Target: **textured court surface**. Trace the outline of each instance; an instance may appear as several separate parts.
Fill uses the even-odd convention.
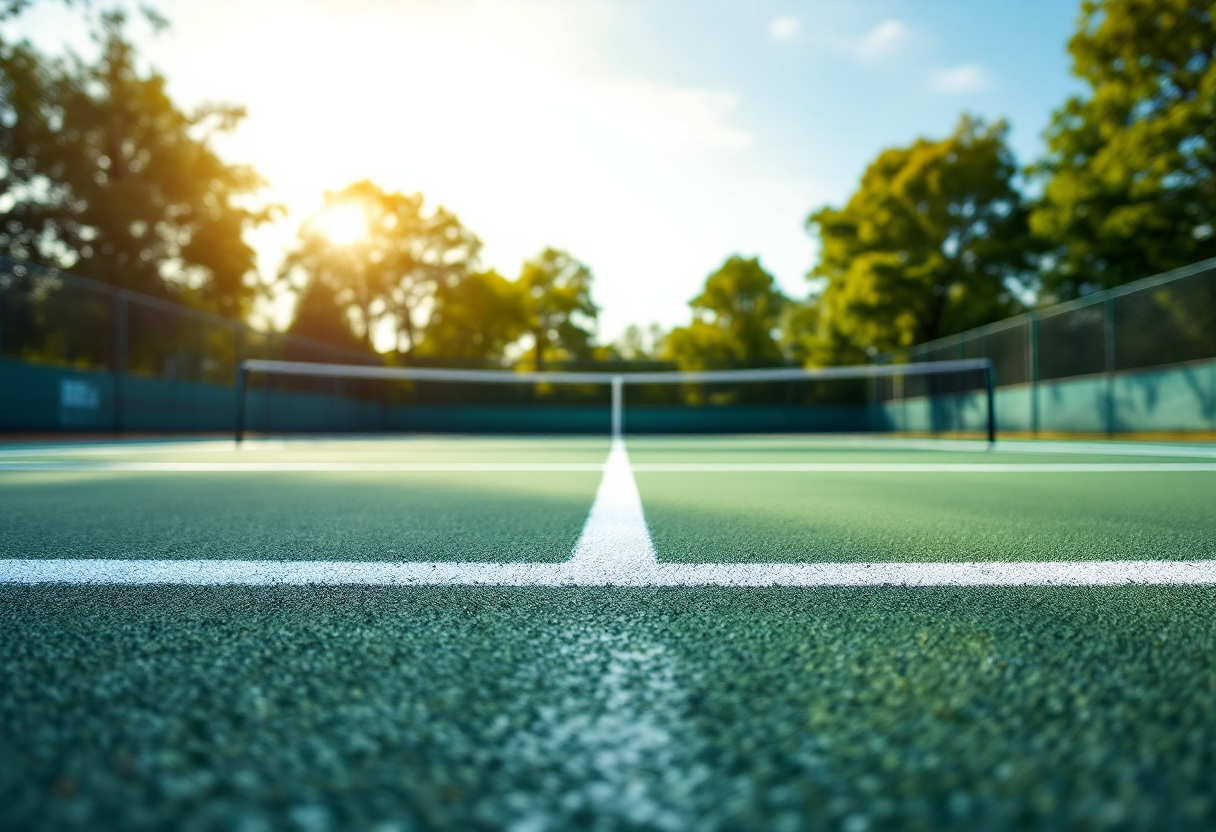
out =
[[[1216,586],[772,586],[238,586],[15,584],[0,570],[0,826],[7,828],[360,829],[834,829],[932,828],[1186,829],[1216,826]],[[621,569],[713,564],[760,570],[803,564],[1043,563],[1216,560],[1216,448],[1019,444],[996,452],[965,444],[846,442],[775,438],[630,439],[628,449],[656,567],[634,566],[622,515],[594,511],[608,440],[418,440],[253,443],[236,452],[228,442],[0,449],[0,559],[351,561],[422,566],[434,560],[556,569],[567,559],[620,558]],[[1015,471],[914,470],[910,465],[1039,465]],[[744,470],[770,464],[845,466],[842,470]],[[346,470],[257,470],[281,464],[333,464]],[[1111,466],[1079,472],[1042,469],[1055,464]],[[163,469],[124,469],[114,463],[153,463]]]

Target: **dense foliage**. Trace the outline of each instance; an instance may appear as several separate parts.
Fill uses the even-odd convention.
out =
[[[1077,32],[1069,44],[1074,74],[1088,86],[1087,94],[1072,97],[1055,114],[1046,136],[1050,154],[1034,170],[1044,184],[1044,194],[1031,215],[1032,228],[1053,250],[1043,270],[1044,287],[1055,297],[1068,298],[1216,256],[1216,178],[1216,62],[1216,17],[1211,3],[1203,0],[1088,0],[1083,4]]]
[[[72,54],[62,59],[46,57],[27,42],[0,42],[0,204],[5,210],[0,231],[0,254],[71,268],[73,272],[144,293],[172,297],[236,318],[248,313],[255,291],[255,257],[245,232],[270,217],[270,211],[249,209],[246,198],[263,184],[251,168],[224,163],[210,146],[213,136],[234,129],[245,113],[237,106],[207,106],[187,114],[170,100],[163,76],[140,70],[136,48],[124,34],[125,17],[115,13],[100,16],[96,34],[101,56],[91,64]]]
[[[689,302],[695,318],[689,326],[676,328],[667,337],[665,344],[666,357],[675,361],[684,369],[701,369],[715,366],[772,364],[781,362],[782,354],[774,336],[785,300],[777,288],[772,275],[765,271],[757,259],[732,256],[717,270],[708,276],[702,293]]]
[[[885,150],[867,169],[858,190],[843,209],[822,208],[807,221],[820,243],[820,259],[810,276],[827,281],[819,299],[818,331],[811,357],[826,364],[862,360],[867,350],[888,351],[944,336],[1009,315],[1018,309],[1010,285],[1025,281],[1032,267],[1024,203],[1013,181],[1018,169],[1005,142],[1006,124],[987,125],[965,116],[952,136],[940,141],[921,139],[907,147]]]

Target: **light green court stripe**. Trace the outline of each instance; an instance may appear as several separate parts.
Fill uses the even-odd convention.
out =
[[[0,559],[0,584],[30,585],[41,584],[243,586],[512,586],[517,587],[616,586],[828,587],[901,586],[910,587],[1188,585],[1216,585],[1216,561],[1119,561],[936,563],[796,563],[648,564],[636,559],[627,570],[611,558],[594,562],[580,558],[562,563],[416,563],[301,561],[64,559],[60,560]]]
[[[266,461],[244,462],[137,462],[81,460],[77,461],[0,461],[0,472],[42,471],[47,472],[147,472],[182,473],[335,472],[393,473],[432,472],[536,473],[597,472],[604,467],[598,462],[505,462],[483,461],[455,462],[371,462],[315,461],[282,462]],[[1159,473],[1216,471],[1216,463],[847,463],[724,463],[638,463],[631,466],[634,471],[646,473],[1058,473]]]

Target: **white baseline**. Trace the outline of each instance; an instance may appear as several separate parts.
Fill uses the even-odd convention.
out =
[[[0,472],[156,472],[229,473],[289,472],[433,473],[538,473],[599,472],[606,469],[603,464],[592,462],[424,462],[272,461],[238,462],[178,461],[174,462],[81,460],[77,461],[0,461]],[[963,474],[988,473],[1142,473],[1216,472],[1216,463],[1201,462],[1103,463],[854,463],[842,462],[740,463],[723,462],[719,463],[639,463],[632,466],[633,471],[647,473],[940,473]]]

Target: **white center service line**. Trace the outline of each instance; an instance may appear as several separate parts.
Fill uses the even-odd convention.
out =
[[[275,586],[282,585],[469,586],[662,586],[809,587],[840,586],[1035,586],[1216,585],[1216,560],[1182,561],[1120,561],[865,563],[659,563],[646,525],[641,499],[623,441],[615,439],[603,469],[603,479],[571,560],[561,563],[276,561],[264,560],[41,559],[0,559],[0,584],[219,585]]]

